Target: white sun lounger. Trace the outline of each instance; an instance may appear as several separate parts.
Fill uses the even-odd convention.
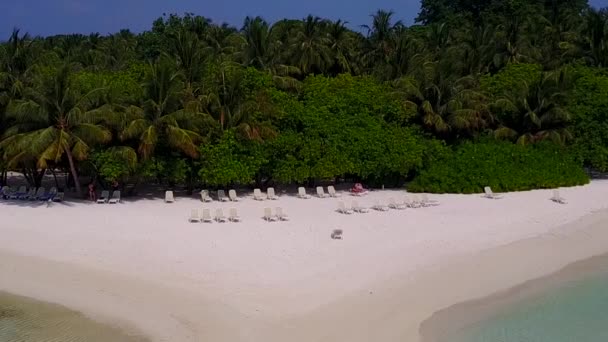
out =
[[[388,203],[389,201],[388,207],[392,209],[401,210],[406,209],[406,206],[403,204],[398,204],[395,200],[394,198],[389,198]]]
[[[238,208],[230,208],[229,211],[229,220],[232,222],[240,222],[241,220],[238,214],[237,209]]]
[[[317,186],[319,187],[316,187],[317,196],[320,198],[326,198],[328,196],[324,191],[323,187],[321,186]]]
[[[304,199],[309,199],[310,197],[307,193],[306,195],[306,191],[304,187],[299,187],[298,190],[298,197]]]
[[[422,202],[424,206],[435,206],[439,205],[439,202],[435,200],[430,199],[428,195],[425,193],[424,193],[420,195],[421,199]]]
[[[121,191],[119,190],[115,190],[117,191],[113,191],[111,198],[110,198],[108,203],[111,204],[115,204],[120,203],[121,199]]]
[[[35,188],[32,188],[24,194],[20,195],[19,198],[21,200],[27,200],[35,198],[36,192]]]
[[[175,201],[173,191],[166,191],[165,194],[165,203],[173,203]]]
[[[229,199],[234,202],[238,202],[238,198],[235,190],[234,189],[230,189],[228,195],[229,195]]]
[[[551,197],[551,201],[561,204],[567,204],[566,200],[562,197],[561,196],[559,190],[555,189],[554,191],[553,189],[553,196]]]
[[[288,221],[289,219],[289,218],[283,211],[282,207],[276,207],[275,210],[276,216],[278,220],[283,221]]]
[[[46,190],[44,187],[40,187],[35,193],[33,196],[29,197],[29,200],[37,200],[44,196],[46,194]]]
[[[105,190],[104,189],[101,193],[100,197],[98,198],[96,202],[99,204],[107,203],[109,201],[109,197],[110,197],[109,191]]]
[[[219,202],[220,201],[225,202],[229,201],[229,198],[227,198],[224,190],[218,190],[217,193]]]
[[[207,223],[211,223],[213,222],[213,218],[212,220],[210,209],[206,208],[202,209],[202,221]]]
[[[264,220],[269,221],[267,222],[275,221],[277,220],[276,216],[272,215],[272,211],[271,208],[267,207],[265,207],[264,210]]]
[[[253,194],[255,200],[262,201],[265,199],[260,189],[259,188],[255,188]]]
[[[336,191],[334,187],[334,186],[331,185],[327,187],[328,192],[329,196],[334,198],[339,197],[339,195]]]
[[[338,202],[338,212],[344,214],[352,214],[353,212],[354,211],[346,207],[345,203],[343,201],[339,201],[341,202]]]
[[[358,201],[354,201],[353,199],[352,204],[352,208],[355,212],[360,213],[368,213],[369,211],[369,209],[361,206],[359,205]]]
[[[418,202],[417,202],[412,198],[408,196],[405,196],[404,199],[403,205],[408,208],[419,208],[420,206]]]
[[[16,192],[12,192],[10,195],[10,199],[19,199],[19,197],[24,195],[27,194],[27,190],[26,186],[20,186]]]
[[[386,212],[384,211],[389,211],[389,207],[381,204],[380,204],[379,200],[378,202],[377,200],[372,208],[377,211],[381,211]]]
[[[217,208],[215,212],[215,220],[218,222],[223,223],[227,221],[225,215],[224,217],[223,211],[221,208]]]
[[[273,187],[269,187],[267,190],[267,198],[270,200],[278,200],[279,198],[275,193],[275,189]]]
[[[212,202],[213,200],[209,195],[209,191],[207,190],[201,190],[200,194],[201,196],[201,201],[204,202]]]
[[[488,186],[484,187],[484,193],[485,193],[484,197],[490,199],[499,199],[503,197],[498,195],[494,193],[493,193],[492,189]]]
[[[191,214],[188,221],[191,223],[197,223],[201,221],[200,216],[199,218],[199,213],[197,209],[192,209],[191,212]]]

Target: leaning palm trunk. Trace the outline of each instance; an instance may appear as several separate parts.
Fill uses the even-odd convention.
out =
[[[73,158],[72,152],[71,152],[70,148],[65,148],[65,152],[70,166],[70,170],[73,178],[76,190],[78,196],[82,195],[81,188],[79,181],[78,175]]]

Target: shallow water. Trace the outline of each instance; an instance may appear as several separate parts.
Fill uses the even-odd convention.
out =
[[[547,278],[524,285],[506,293],[470,304],[465,304],[448,309],[446,313],[440,314],[436,319],[443,322],[437,324],[431,338],[426,338],[425,341],[451,342],[608,342],[608,256],[603,256],[571,266],[565,270]]]
[[[142,342],[147,340],[142,337],[129,334],[119,329],[98,323],[79,313],[60,306],[33,300],[0,292],[0,342],[126,342]]]

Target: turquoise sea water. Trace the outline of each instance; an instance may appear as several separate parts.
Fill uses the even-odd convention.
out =
[[[0,342],[145,342],[144,338],[124,332],[119,329],[101,324],[89,319],[83,315],[60,306],[33,300],[0,292]]]
[[[442,332],[436,340],[442,342],[608,342],[608,257],[602,257],[585,266],[578,265],[576,270],[567,272],[563,275],[555,276],[532,285],[533,290],[521,290],[500,299],[498,304],[492,300],[476,304],[477,310],[482,309],[485,317],[473,323],[469,323],[454,330]],[[468,308],[459,313],[455,310],[451,315],[466,315]],[[474,310],[469,312],[475,316]]]

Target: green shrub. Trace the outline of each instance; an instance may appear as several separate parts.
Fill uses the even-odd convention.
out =
[[[408,187],[408,191],[419,192],[442,193],[473,193],[482,192],[484,186],[491,186],[494,191],[518,191],[542,188],[553,188],[565,186],[585,185],[589,180],[580,163],[576,162],[572,154],[557,146],[547,143],[539,144],[532,146],[523,146],[505,142],[490,141],[477,143],[468,142],[457,147],[453,153],[432,163],[416,177]]]

